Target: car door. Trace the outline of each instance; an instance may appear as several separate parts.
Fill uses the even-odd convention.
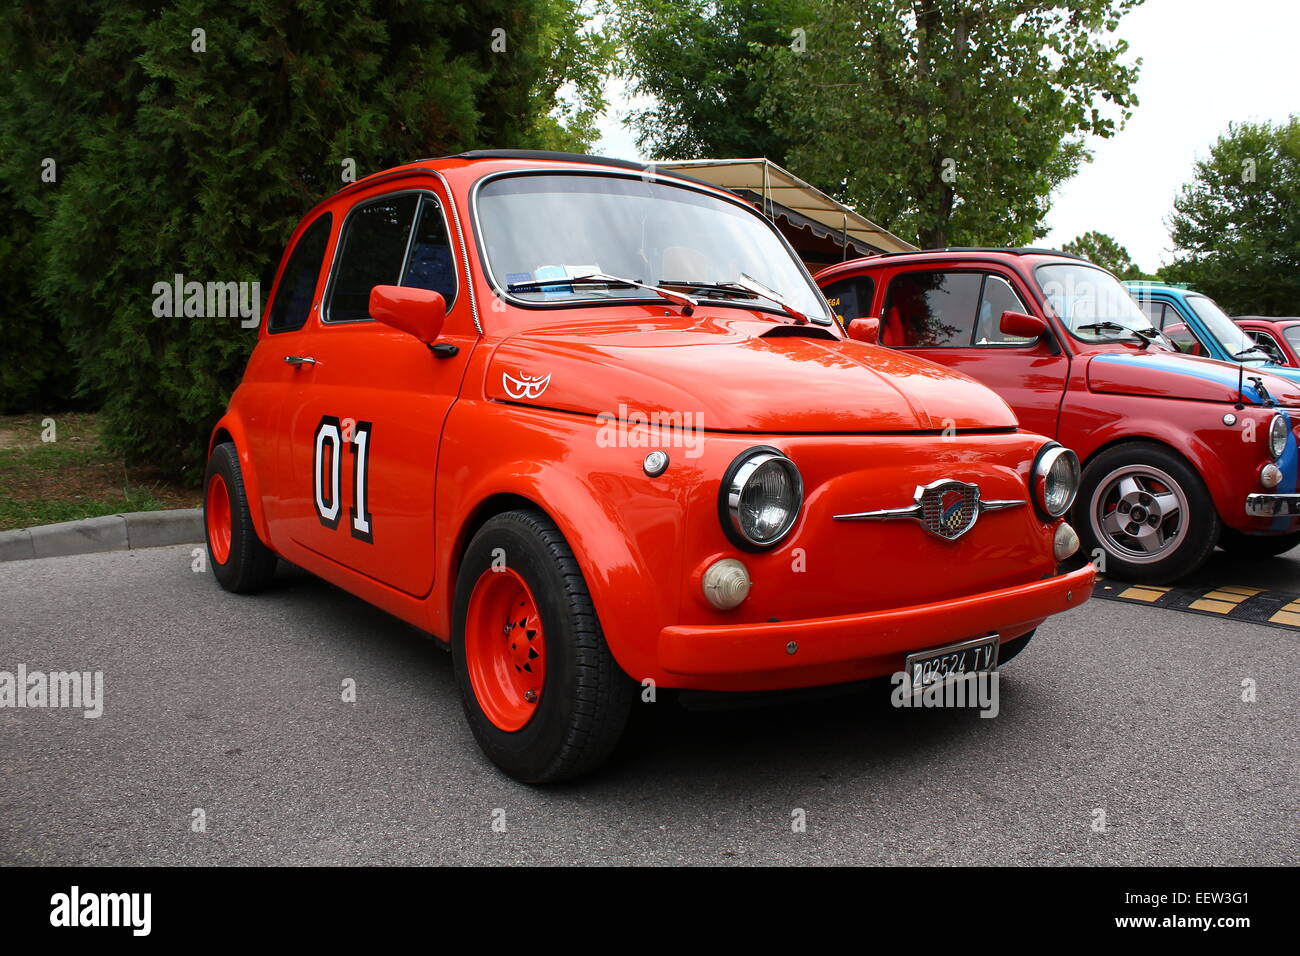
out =
[[[992,269],[917,269],[896,273],[888,282],[882,312],[882,342],[970,375],[997,391],[1015,412],[1023,429],[1055,437],[1069,371],[1069,359],[1050,337],[1035,340],[1006,336],[1000,329],[1000,317],[1005,310],[1036,314],[1026,303],[1031,301],[1013,273]]]
[[[287,401],[281,433],[281,466],[294,485],[285,503],[293,541],[315,555],[417,597],[430,592],[434,573],[434,481],[442,426],[457,394],[476,335],[466,292],[458,287],[456,259],[444,212],[446,196],[422,183],[420,188],[400,188],[356,200],[342,222],[321,307],[315,321],[283,360],[295,367],[296,384]],[[370,290],[376,285],[408,285],[440,292],[450,307],[439,344],[457,347],[436,353],[414,337],[372,320],[368,311]]]
[[[283,515],[281,471],[278,466],[279,439],[283,410],[297,382],[294,368],[283,362],[282,355],[294,353],[318,304],[327,271],[326,256],[335,221],[331,212],[324,211],[303,225],[290,240],[288,252],[266,314],[265,336],[253,354],[241,384],[241,404],[246,440],[257,473],[259,493],[272,538],[271,544],[278,547],[282,543],[280,519]]]

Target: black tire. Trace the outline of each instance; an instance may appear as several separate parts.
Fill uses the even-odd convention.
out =
[[[1165,446],[1149,442],[1127,442],[1105,450],[1090,461],[1084,471],[1072,521],[1083,543],[1083,554],[1091,559],[1099,548],[1105,558],[1101,570],[1109,577],[1137,583],[1163,584],[1173,582],[1196,571],[1208,560],[1220,535],[1221,521],[1202,479],[1181,456]],[[1181,498],[1176,521],[1157,518],[1165,544],[1148,555],[1141,552],[1136,538],[1129,538],[1123,531],[1112,534],[1103,529],[1100,514],[1115,514],[1116,508],[1106,512],[1107,502],[1120,492],[1117,485],[1122,477],[1137,476],[1146,487],[1164,487],[1173,499]],[[1132,521],[1127,526],[1150,535],[1147,525]],[[1149,522],[1152,514],[1144,508],[1130,512],[1140,514]],[[1147,493],[1145,501],[1156,500]]]
[[[1013,640],[1002,643],[999,648],[998,661],[999,667],[1013,659],[1022,652],[1036,633],[1036,629]]]
[[[638,687],[616,663],[607,646],[584,579],[569,546],[554,523],[539,511],[517,510],[492,517],[478,530],[468,547],[457,578],[451,646],[454,668],[469,728],[486,756],[509,776],[529,784],[549,783],[589,773],[608,758],[622,735]],[[500,555],[531,589],[545,633],[545,672],[535,712],[521,728],[503,731],[488,718],[475,695],[466,659],[466,626],[470,597],[478,580]]]
[[[1278,535],[1248,535],[1225,526],[1221,531],[1218,546],[1232,556],[1248,560],[1260,560],[1282,555],[1300,546],[1300,532]]]
[[[217,580],[226,591],[243,594],[253,593],[265,588],[273,580],[278,558],[259,538],[252,521],[238,456],[233,443],[217,444],[209,459],[204,480],[204,525],[210,565]],[[209,517],[209,489],[214,477],[219,475],[224,482],[230,507],[231,540],[226,562],[220,562],[214,552]]]

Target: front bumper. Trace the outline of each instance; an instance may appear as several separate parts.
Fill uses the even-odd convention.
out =
[[[1300,517],[1300,494],[1294,493],[1272,494],[1254,493],[1247,496],[1245,508],[1247,515],[1254,517],[1270,518],[1279,517]]]
[[[876,612],[784,622],[714,626],[670,626],[661,630],[658,640],[659,663],[666,671],[680,675],[715,676],[788,672],[853,664],[854,677],[883,676],[901,669],[904,654],[994,632],[1009,634],[1028,631],[1050,615],[1079,606],[1091,596],[1097,570],[1089,563],[1084,568],[1032,583],[940,602]]]

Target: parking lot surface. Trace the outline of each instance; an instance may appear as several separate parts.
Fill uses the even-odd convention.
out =
[[[1293,864],[1300,854],[1299,806],[1300,636],[1284,628],[1100,599],[1048,622],[1025,652],[1002,671],[1000,714],[985,720],[972,710],[894,710],[883,692],[726,710],[686,710],[668,694],[642,707],[612,764],[593,777],[546,789],[515,784],[483,759],[463,722],[448,655],[419,631],[296,569],[282,567],[276,588],[255,598],[226,595],[183,546],[0,564],[0,669],[102,671],[103,715],[91,720],[70,709],[0,709],[0,864],[613,863]],[[1247,570],[1212,563],[1205,583],[1300,590],[1300,552]]]

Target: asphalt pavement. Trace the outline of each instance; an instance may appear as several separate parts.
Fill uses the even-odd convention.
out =
[[[689,711],[668,696],[644,706],[611,765],[593,777],[546,789],[515,784],[482,758],[464,723],[447,653],[409,626],[294,568],[282,568],[276,588],[254,598],[224,594],[208,572],[194,573],[190,546],[0,563],[0,669],[103,671],[103,715],[89,720],[78,710],[0,708],[0,864],[298,864],[423,863],[794,864],[827,863],[1120,864],[1293,864],[1299,859],[1300,634],[1279,628],[1096,600],[1048,622],[1023,654],[1002,670],[1000,715],[988,720],[969,710],[895,710],[877,693],[720,711]],[[1278,587],[1300,583],[1300,551],[1267,566]],[[355,681],[355,704],[343,700],[346,681]]]

